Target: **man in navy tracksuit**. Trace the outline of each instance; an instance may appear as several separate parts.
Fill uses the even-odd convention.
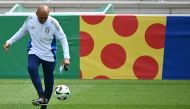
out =
[[[9,40],[7,40],[3,47],[6,52],[8,52],[10,46],[18,40],[20,39],[28,33],[30,34],[30,39],[28,43],[28,71],[30,75],[32,81],[37,91],[39,98],[35,100],[32,100],[32,104],[39,106],[41,106],[41,109],[46,109],[49,101],[50,100],[53,89],[54,81],[54,76],[53,74],[55,66],[56,56],[56,40],[60,41],[62,45],[64,58],[63,59],[63,66],[69,65],[70,63],[70,57],[68,44],[66,36],[64,32],[59,24],[57,20],[50,16],[49,15],[49,7],[45,5],[41,5],[37,10],[36,14],[28,17],[27,19],[23,25],[18,32],[13,35]],[[38,70],[38,68],[41,63],[43,65],[42,66],[44,78],[45,89],[43,90]]]

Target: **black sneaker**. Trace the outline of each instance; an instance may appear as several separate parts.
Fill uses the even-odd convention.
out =
[[[36,106],[47,106],[48,104],[48,100],[43,98],[40,98],[36,100],[32,100],[32,104]]]

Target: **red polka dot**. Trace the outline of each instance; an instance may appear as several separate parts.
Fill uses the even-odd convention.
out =
[[[105,46],[102,51],[101,54],[101,59],[104,65],[111,69],[115,69],[121,67],[125,62],[126,58],[126,54],[125,49],[121,46],[117,44],[110,44],[106,46]]]
[[[103,21],[105,17],[105,15],[83,15],[82,18],[86,23],[93,25],[97,24]]]
[[[142,56],[138,58],[135,62],[133,66],[133,70],[137,78],[142,79],[152,79],[157,75],[159,66],[158,65],[158,64],[155,59],[149,56]]]
[[[86,56],[89,54],[90,54],[94,47],[94,41],[91,35],[86,32],[81,31],[80,34],[80,55],[81,57]]]
[[[109,79],[109,77],[102,75],[98,75],[100,76],[97,76],[93,79]]]
[[[113,25],[112,23],[114,31],[121,36],[126,37],[130,36],[135,33],[138,27],[138,21],[136,17],[137,16],[125,16],[119,15],[121,16],[115,16],[113,21]]]
[[[165,39],[165,33],[166,29],[164,25],[163,24],[159,24],[157,23],[155,24],[154,24],[148,27],[148,28],[145,33],[145,39],[148,45],[153,48],[158,49],[162,48],[164,47]]]

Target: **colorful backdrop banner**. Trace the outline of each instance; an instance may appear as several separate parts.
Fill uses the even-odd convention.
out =
[[[102,78],[107,79],[162,79],[162,72],[163,60],[164,48],[166,25],[166,16],[146,16],[124,15],[105,15],[107,16],[101,15],[98,16],[94,15],[89,16],[81,16],[80,19],[80,63],[81,77],[84,79],[98,79]]]
[[[57,64],[55,72],[55,76],[59,78],[70,78],[93,79],[151,79],[149,80],[158,79],[190,79],[190,61],[189,57],[190,51],[190,46],[187,45],[190,43],[190,16],[163,16],[139,15],[113,14],[109,15],[105,14],[103,15],[77,15],[69,16],[71,15],[63,16],[65,15],[54,16],[60,23],[66,34],[68,39],[71,58],[71,64],[68,72],[59,73],[59,66],[62,60],[62,50],[60,43],[58,43],[57,58]],[[2,51],[0,53],[0,78],[13,77],[29,77],[27,70],[27,42],[29,37],[28,35],[12,46],[9,53],[7,54]],[[0,16],[1,27],[0,34],[0,45],[2,46],[7,39],[9,38],[21,27],[27,16]],[[40,74],[42,74],[42,70],[40,70]]]
[[[80,78],[80,74],[79,61],[80,57],[79,52],[80,48],[79,41],[79,17],[78,15],[74,16],[66,16],[63,15],[59,16],[52,16],[54,17],[58,20],[64,31],[67,36],[70,51],[71,59],[71,63],[72,63],[69,67],[69,71],[60,73],[59,68],[62,62],[63,56],[62,50],[59,40],[57,43],[57,61],[55,71],[54,73],[56,78]],[[1,48],[0,57],[0,78],[14,78],[12,77],[21,78],[29,78],[29,75],[27,69],[27,42],[28,44],[29,35],[26,35],[20,40],[14,44],[10,48],[10,52],[5,54]],[[0,16],[0,39],[1,37],[0,43],[1,47],[2,47],[6,40],[10,38],[11,36],[17,32],[24,22],[26,20],[27,16]],[[42,76],[42,70],[40,66],[40,73]]]
[[[163,79],[190,79],[190,39],[190,16],[168,16],[167,19],[166,34],[166,38],[164,56],[163,75]]]

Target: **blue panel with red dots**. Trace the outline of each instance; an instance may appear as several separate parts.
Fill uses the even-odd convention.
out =
[[[165,79],[190,79],[190,16],[169,16],[167,17],[166,30],[166,36],[165,43],[164,56],[163,73],[162,78]]]

